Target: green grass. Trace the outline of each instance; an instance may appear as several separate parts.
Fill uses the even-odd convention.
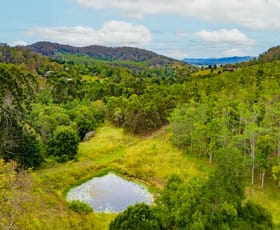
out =
[[[256,181],[256,185],[248,187],[246,191],[246,195],[248,200],[252,200],[255,202],[260,204],[271,212],[275,224],[280,225],[280,198],[279,187],[276,186],[274,181],[272,181],[272,179],[267,176],[265,185],[263,189],[260,188],[259,181]]]
[[[196,176],[206,176],[215,168],[205,160],[199,160],[195,157],[184,154],[172,145],[171,140],[171,131],[168,126],[162,128],[151,135],[142,137],[126,134],[122,129],[113,127],[109,124],[106,124],[97,130],[96,135],[90,141],[81,143],[79,147],[78,161],[68,162],[64,164],[58,164],[46,169],[42,169],[36,172],[41,181],[42,189],[49,192],[41,197],[48,204],[43,207],[50,206],[46,211],[51,209],[53,213],[50,220],[52,225],[57,229],[61,229],[56,224],[60,217],[65,216],[62,219],[68,227],[70,221],[73,226],[79,226],[82,220],[85,227],[94,224],[94,229],[107,229],[109,222],[116,216],[105,214],[92,214],[80,216],[73,212],[67,207],[67,203],[64,198],[67,191],[72,187],[82,183],[93,177],[103,175],[110,171],[113,171],[122,176],[146,185],[151,191],[156,193],[162,189],[169,176],[175,173],[186,179]],[[273,215],[275,223],[280,223],[280,196],[277,188],[274,188],[271,181],[267,180],[265,189],[261,190],[256,186],[247,189],[247,197],[263,205],[271,211]],[[68,222],[66,217],[68,216]]]
[[[104,126],[98,130],[97,135],[90,141],[85,143],[81,143],[79,151],[79,158],[81,162],[93,162],[98,165],[112,169],[128,177],[132,177],[145,182],[156,188],[161,189],[169,176],[172,174],[176,173],[185,178],[189,177],[198,176],[203,174],[199,168],[200,163],[196,160],[182,154],[182,152],[172,146],[170,139],[170,132],[167,127],[164,127],[150,136],[146,137],[141,137],[133,136],[124,133],[122,129],[117,129],[110,126]]]
[[[187,179],[196,176],[200,176],[207,175],[210,168],[206,162],[200,162],[196,158],[187,156],[171,145],[171,140],[170,131],[168,127],[164,127],[150,136],[140,137],[124,133],[123,129],[116,128],[106,123],[104,126],[99,128],[94,138],[87,142],[82,142],[79,147],[78,161],[74,161],[63,164],[57,164],[48,168],[42,169],[36,172],[41,182],[42,190],[49,192],[41,196],[43,200],[48,200],[44,206],[46,211],[51,209],[53,212],[51,220],[52,225],[58,229],[57,221],[61,215],[70,216],[73,225],[79,225],[82,218],[85,224],[95,222],[95,229],[106,229],[109,223],[116,215],[94,214],[94,218],[82,217],[77,216],[77,214],[68,209],[65,199],[66,192],[72,187],[82,183],[93,177],[103,175],[110,171],[113,171],[122,176],[146,185],[150,191],[157,192],[162,189],[166,181],[170,175],[175,173]]]

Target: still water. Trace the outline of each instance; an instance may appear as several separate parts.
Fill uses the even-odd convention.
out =
[[[141,202],[148,204],[152,204],[152,197],[150,193],[142,186],[132,182],[126,180],[114,174],[111,173],[104,176],[94,178],[81,185],[71,189],[67,195],[67,201],[75,200],[79,200],[88,204],[97,212],[120,212],[126,209],[130,205]]]

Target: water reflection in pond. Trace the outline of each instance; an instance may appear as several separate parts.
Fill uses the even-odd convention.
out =
[[[143,202],[147,204],[151,204],[151,194],[143,187],[137,184],[128,181],[114,174],[111,173],[101,177],[94,178],[81,185],[70,190],[67,195],[67,201],[75,200],[79,200],[84,202],[88,204],[97,212],[120,212],[126,209],[130,205],[132,205],[136,203]]]

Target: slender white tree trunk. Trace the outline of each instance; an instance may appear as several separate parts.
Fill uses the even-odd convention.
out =
[[[251,149],[251,157],[252,161],[251,176],[251,182],[253,186],[254,183],[254,179],[255,163],[255,150],[256,140],[256,136],[254,135],[252,135],[250,139]]]
[[[264,184],[265,172],[262,172],[261,175],[261,189],[265,188],[264,187]]]

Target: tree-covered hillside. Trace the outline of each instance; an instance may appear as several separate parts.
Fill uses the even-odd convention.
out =
[[[12,67],[3,64],[2,82],[5,89],[2,99],[3,103],[2,109],[8,113],[12,113],[13,106],[7,107],[6,102],[10,102],[13,94],[17,103],[19,108],[26,102],[30,108],[22,113],[34,123],[32,127],[41,138],[43,146],[44,155],[49,157],[48,149],[56,129],[62,126],[68,126],[77,131],[81,141],[87,132],[94,130],[104,120],[105,116],[120,126],[125,122],[126,129],[136,133],[144,133],[154,130],[167,122],[167,117],[170,111],[175,105],[175,99],[168,95],[168,87],[178,82],[183,82],[185,77],[190,76],[191,70],[188,65],[164,65],[160,68],[151,68],[146,65],[138,65],[136,69],[130,67],[111,65],[109,61],[104,62],[89,58],[83,58],[72,56],[72,61],[63,62],[51,60],[20,47],[12,48],[6,46],[2,47],[2,62],[13,63]],[[31,87],[28,78],[24,75],[33,77],[34,84],[39,86],[31,92],[24,92]],[[18,75],[10,72],[19,67],[14,64],[21,65],[23,71],[18,71]],[[181,78],[176,77],[177,73],[183,73]],[[121,104],[116,108],[118,100]],[[129,107],[124,103],[130,103]],[[135,113],[139,113],[135,119]],[[30,62],[34,65],[32,69]],[[21,97],[17,98],[19,93]],[[28,102],[25,96],[29,98]]]
[[[268,50],[260,55],[258,59],[259,61],[264,62],[270,62],[275,61],[280,59],[280,46],[275,46],[277,47],[273,47]]]
[[[116,48],[100,46],[95,45],[91,46],[83,47],[76,47],[54,43],[48,42],[38,42],[31,45],[27,46],[31,50],[46,56],[54,58],[59,58],[66,54],[77,55],[83,55],[92,58],[109,61],[124,61],[147,62],[151,66],[155,66],[159,65],[161,66],[178,62],[180,62],[173,59],[166,57],[162,55],[159,55],[153,52],[142,49],[130,47],[118,47]]]

